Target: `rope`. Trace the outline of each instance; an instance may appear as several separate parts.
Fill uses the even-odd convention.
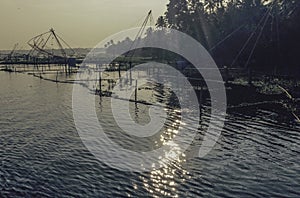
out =
[[[251,41],[252,37],[254,36],[260,25],[268,14],[268,11],[266,11],[265,15],[262,17],[258,24],[256,28],[251,34],[248,38],[244,45],[243,45],[241,49],[233,61],[230,66],[231,67],[235,64],[239,57],[245,49],[250,41]]]
[[[71,50],[74,55],[76,54],[75,50],[61,37],[57,34],[56,34],[59,39],[61,39],[64,44]]]
[[[280,17],[276,16],[276,37],[277,45],[278,59],[279,59],[278,61],[278,65],[275,65],[275,74],[277,74],[277,69],[279,68],[277,68],[279,64],[281,64],[282,57],[280,51],[281,51],[280,48],[281,47],[280,40],[279,25],[279,18]],[[278,12],[278,9],[275,10]]]
[[[242,25],[228,35],[223,39],[220,41],[209,50],[210,51],[212,51],[221,44],[237,32],[245,26],[247,25],[245,24]]]
[[[270,15],[269,15],[273,7],[274,6],[272,6],[269,11],[267,16],[261,29],[257,38],[253,47],[246,63],[244,67],[245,68],[247,68],[252,57],[257,45],[262,34],[266,24],[268,20]]]
[[[212,51],[213,50],[229,38],[245,26],[248,24],[246,23],[244,24],[243,24],[236,29],[225,37],[225,38],[220,41],[209,50],[210,51]],[[260,25],[261,22],[262,24],[263,19],[265,16],[263,17],[262,18],[258,25]],[[250,19],[252,17],[248,17],[246,20]],[[256,31],[258,28],[254,31],[256,32]]]
[[[136,43],[137,39],[142,36],[142,35],[149,20],[150,17],[151,19],[152,13],[151,11],[150,11],[147,16],[142,25],[142,27],[139,31],[138,33],[134,39],[132,44],[131,45],[129,49],[129,51],[132,51],[130,50],[134,48],[133,47]],[[133,52],[130,57],[131,60],[134,55],[134,52]]]

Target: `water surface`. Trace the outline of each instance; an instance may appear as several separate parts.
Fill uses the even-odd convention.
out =
[[[168,167],[148,173],[138,173],[122,172],[111,168],[104,163],[97,160],[86,148],[81,141],[74,125],[72,113],[72,85],[49,82],[24,74],[6,73],[0,72],[0,159],[1,163],[0,174],[0,197],[22,197],[26,196],[37,197],[152,197],[170,196],[175,197],[196,197],[200,196],[217,197],[297,197],[300,193],[300,157],[299,153],[300,137],[299,138],[300,128],[294,121],[283,123],[282,115],[269,111],[257,108],[250,114],[232,112],[228,115],[223,133],[213,151],[203,159],[196,158],[190,159],[184,157]],[[113,126],[113,122],[106,112],[106,107],[109,99],[102,98],[101,105],[97,102],[101,116],[101,121],[109,127]],[[147,123],[148,116],[143,117],[141,112],[146,111],[146,107],[140,105],[137,120]],[[171,126],[179,118],[175,117],[167,123]],[[121,139],[123,144],[130,145],[125,139]],[[118,128],[110,128],[112,132],[118,132]],[[204,118],[209,116],[204,114]]]

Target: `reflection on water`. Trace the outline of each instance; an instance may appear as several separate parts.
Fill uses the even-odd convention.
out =
[[[169,196],[170,197],[178,197],[178,192],[177,187],[190,177],[188,171],[181,165],[186,162],[185,154],[181,154],[181,156],[174,159],[174,155],[175,156],[182,151],[175,149],[177,149],[176,145],[172,145],[174,149],[168,153],[166,153],[161,159],[171,159],[174,161],[170,164],[166,164],[166,161],[162,160],[159,164],[160,168],[152,170],[147,177],[141,176],[142,181],[145,188],[151,194],[155,197]]]
[[[178,185],[181,185],[190,178],[189,173],[183,166],[186,162],[186,156],[179,146],[173,140],[178,134],[180,129],[186,125],[181,119],[181,110],[167,105],[164,110],[167,115],[166,121],[163,129],[158,134],[153,137],[150,137],[151,141],[150,144],[152,149],[160,148],[162,146],[166,146],[171,150],[165,150],[159,157],[160,160],[156,163],[152,163],[152,170],[141,175],[138,177],[142,180],[143,188],[153,197],[161,197],[165,196],[172,197],[178,197],[179,193],[177,189]],[[164,105],[170,103],[170,97],[174,98],[173,93],[170,93],[160,85],[147,83],[141,89],[148,90],[151,86],[155,91],[151,93],[142,92],[147,96],[147,102],[152,101],[156,101]],[[141,103],[130,103],[129,113],[135,122],[141,125],[146,125],[151,121],[149,115],[149,106]],[[109,109],[111,105],[107,99],[106,100],[101,97],[98,100],[100,108],[98,112],[99,120],[104,128],[117,127],[116,123],[112,122],[109,124],[102,121],[105,120],[112,120],[114,119]],[[135,184],[133,184],[134,189],[138,189],[142,187]],[[140,149],[137,144],[134,144],[135,150],[139,151]],[[146,142],[141,146],[146,147]]]
[[[159,143],[155,142],[159,145],[165,145],[170,146],[171,150],[162,154],[160,157],[161,160],[157,164],[153,164],[153,170],[146,176],[148,177],[142,176],[141,177],[144,186],[147,191],[155,197],[169,196],[170,197],[178,197],[177,187],[180,183],[184,182],[188,173],[181,165],[186,162],[185,155],[179,146],[171,140],[175,137],[178,132],[178,128],[180,127],[180,123],[183,124],[180,120],[180,110],[171,110],[170,122],[165,123],[167,126],[163,133],[160,136]]]
[[[22,74],[0,73],[0,197],[122,197],[126,196],[137,197],[271,197],[298,197],[300,192],[299,182],[300,163],[300,126],[292,120],[287,120],[282,115],[270,110],[255,108],[248,112],[229,112],[224,129],[217,144],[209,155],[202,159],[189,157],[189,152],[179,156],[175,155],[180,152],[179,147],[172,145],[173,150],[166,153],[161,153],[161,160],[158,164],[154,164],[155,169],[148,173],[139,173],[123,172],[110,168],[104,163],[98,161],[86,148],[82,143],[74,126],[72,114],[72,86],[67,84],[57,84],[48,82]],[[136,139],[135,141],[119,132],[108,111],[109,100],[103,96],[101,104],[98,96],[97,107],[101,124],[108,129],[108,136],[113,137],[121,145],[129,149],[151,150],[163,145],[173,144],[169,141],[178,134],[181,113],[173,109],[167,109],[169,114],[165,128],[158,135],[145,140]],[[146,124],[149,120],[148,111],[148,107],[141,104],[137,104],[138,110],[133,105],[132,114],[138,123]],[[209,114],[204,111],[202,124],[204,128]],[[167,165],[164,160],[173,159],[173,163]]]

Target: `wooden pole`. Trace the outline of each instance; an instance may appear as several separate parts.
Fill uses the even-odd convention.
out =
[[[119,62],[118,70],[119,78],[120,80],[121,76],[121,67],[120,69],[121,65],[121,62]]]
[[[67,63],[66,57],[64,60],[64,64],[66,76],[68,74]]]
[[[202,117],[202,103],[203,91],[203,87],[204,86],[200,85],[199,100],[199,104],[200,116],[200,120]]]
[[[135,103],[137,103],[137,94],[138,90],[137,81],[136,79],[135,86]]]
[[[101,72],[99,74],[99,94],[101,98],[102,95],[102,85]]]
[[[249,66],[248,71],[248,84],[251,85],[252,85],[252,74],[253,76],[251,68]]]
[[[228,85],[229,77],[229,71],[227,66],[224,66],[225,74],[225,85]]]
[[[128,84],[128,70],[127,72],[128,67],[126,63],[126,82],[125,80],[126,84],[127,87]]]
[[[130,71],[130,85],[132,85],[132,71],[131,70],[132,66],[132,62],[130,60],[129,64],[130,68],[129,67]]]
[[[48,54],[48,68],[50,71],[50,58]]]

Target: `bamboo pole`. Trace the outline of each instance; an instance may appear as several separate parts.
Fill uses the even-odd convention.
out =
[[[137,103],[137,94],[138,90],[137,79],[135,82],[135,103]]]
[[[102,94],[102,85],[101,72],[99,74],[99,95],[101,98]]]
[[[203,87],[204,86],[200,85],[199,98],[199,104],[200,116],[200,120],[202,117],[202,103],[203,91]]]

